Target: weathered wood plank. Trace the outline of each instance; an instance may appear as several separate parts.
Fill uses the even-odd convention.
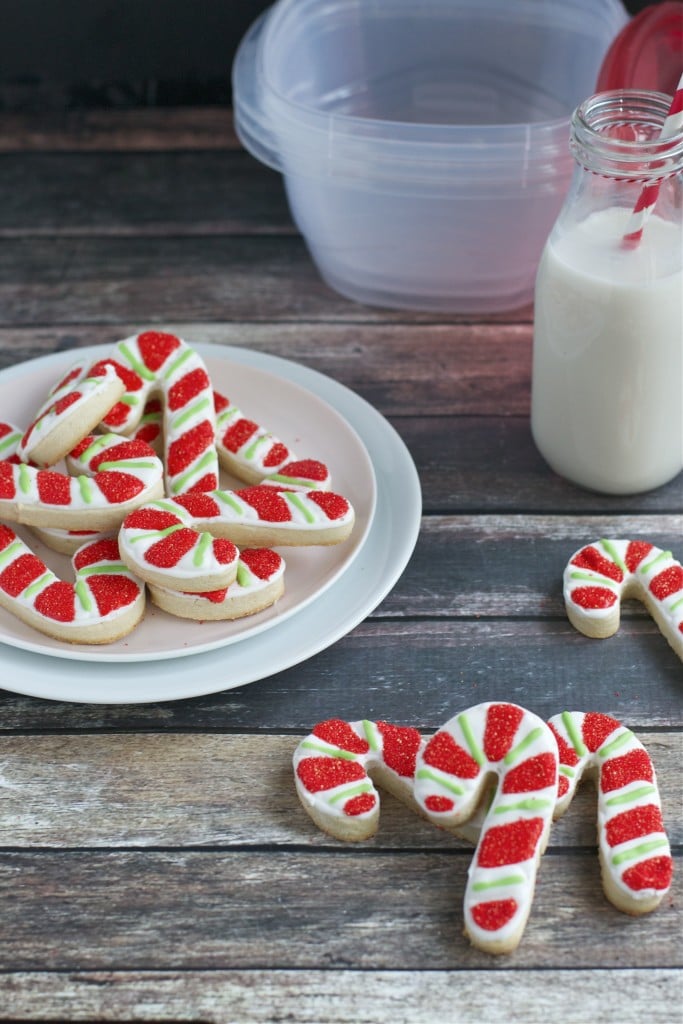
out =
[[[239,320],[262,321],[275,318],[291,322],[332,319],[349,322],[452,322],[453,316],[379,309],[358,304],[342,297],[323,284],[299,236],[241,236],[193,237],[103,237],[15,238],[0,247],[0,325],[115,324],[122,321],[155,324],[165,320]],[[518,315],[528,318],[528,309]]]
[[[119,970],[246,967],[303,968],[333,967],[406,970],[493,967],[491,957],[469,947],[462,933],[462,896],[471,855],[469,850],[406,852],[399,856],[357,848],[300,852],[271,849],[252,851],[20,852],[0,854],[0,970]],[[602,895],[597,858],[590,851],[544,857],[539,876],[533,910],[523,940],[514,958],[514,968],[618,967],[636,958],[641,969],[683,967],[680,941],[681,910],[672,895],[653,914],[634,919],[611,908]]]
[[[643,1024],[672,1024],[672,1010],[680,999],[681,974],[678,970],[656,969],[647,971],[623,969],[565,970],[435,970],[431,969],[415,971],[304,970],[239,970],[138,972],[11,972],[0,977],[0,1021],[130,1021],[143,1022],[204,1021],[217,1024],[230,1020],[246,1024],[273,1024],[277,1021],[296,1020],[297,1024],[379,1024],[408,1020],[413,1024],[434,1024],[447,1021],[456,1024],[508,1024],[512,1020],[533,1024],[557,1021],[566,1024]]]
[[[234,149],[240,146],[234,131],[231,111],[221,107],[185,107],[171,108],[156,107],[124,110],[112,109],[80,109],[33,112],[14,112],[4,111],[0,113],[0,152],[76,152],[81,154],[96,150],[111,151],[158,151]]]
[[[634,728],[683,727],[682,665],[650,620],[625,620],[617,637],[604,641],[589,640],[576,632],[566,620],[471,620],[367,621],[335,645],[298,666],[248,686],[188,700],[150,705],[70,705],[24,698],[0,691],[0,721],[4,729],[143,729],[174,728],[289,731],[307,732],[314,723],[329,717],[386,719],[428,730],[437,728],[457,710],[487,700],[514,700],[545,718],[567,708],[602,711],[626,721]],[[66,671],[83,673],[84,683],[93,675],[90,663],[66,663]],[[201,655],[188,659],[188,673],[205,672]],[[121,671],[104,663],[97,668],[98,675]],[[229,656],[226,652],[225,671],[229,679]],[[127,666],[128,678],[137,666]]]
[[[0,161],[0,192],[5,199],[0,210],[0,238],[74,236],[209,235],[243,233],[295,233],[280,176],[259,164],[243,150],[137,153],[133,152],[78,154],[51,153],[5,155]]]
[[[0,848],[130,847],[265,846],[281,845],[340,846],[314,827],[297,800],[290,763],[299,736],[255,735],[171,734],[0,736]],[[463,844],[419,817],[388,795],[382,798],[381,824],[377,835],[362,846],[368,849],[450,849]],[[683,819],[680,786],[680,767],[683,760],[683,734],[638,731],[655,764],[670,843],[683,844]],[[549,849],[590,848],[595,842],[595,798],[592,786],[583,786],[568,813],[553,826]]]

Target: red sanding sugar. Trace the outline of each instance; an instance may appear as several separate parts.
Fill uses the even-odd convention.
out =
[[[119,561],[119,552],[118,543],[115,538],[106,538],[95,542],[78,551],[74,557],[73,562],[74,566],[77,571],[82,568],[91,565],[104,561]]]
[[[213,552],[217,562],[222,565],[228,565],[234,561],[238,555],[238,551],[235,545],[227,539],[220,538],[212,540]]]
[[[558,747],[560,764],[561,763],[570,767],[578,764],[579,758],[574,749],[558,732],[550,722],[549,726],[556,740]]]
[[[364,769],[358,762],[330,757],[311,757],[301,761],[297,767],[297,775],[307,790],[312,793],[326,790],[349,782],[362,780],[366,777]]]
[[[622,881],[633,891],[640,891],[646,889],[667,890],[671,884],[673,873],[673,862],[671,857],[661,856],[646,860],[627,869],[622,876]]]
[[[160,569],[173,569],[185,554],[193,548],[196,542],[196,532],[188,528],[181,528],[163,538],[149,548],[144,557],[147,563]]]
[[[167,467],[170,475],[175,477],[203,455],[214,442],[214,427],[206,420],[201,422],[183,434],[169,445],[167,455]],[[213,487],[217,487],[217,481]]]
[[[220,515],[220,508],[215,499],[205,493],[192,491],[178,496],[175,501],[188,511],[194,517],[203,519],[212,518]]]
[[[223,446],[229,451],[235,453],[247,442],[258,429],[258,425],[252,421],[242,417],[234,424],[230,426],[223,436],[222,441]]]
[[[420,733],[416,729],[393,725],[383,721],[377,721],[377,727],[383,738],[383,759],[387,766],[402,776],[412,779],[415,771],[416,761],[421,741]]]
[[[623,571],[613,562],[601,554],[596,548],[590,546],[583,549],[572,559],[571,564],[578,567],[594,571],[618,582],[623,581]]]
[[[182,408],[194,399],[203,391],[210,389],[210,379],[204,368],[198,367],[187,373],[169,388],[167,400],[169,409],[174,412]]]
[[[71,505],[71,478],[59,473],[48,471],[39,471],[36,476],[36,481],[39,499],[42,504],[66,506]]]
[[[148,508],[143,507],[128,514],[123,522],[124,528],[146,530],[163,530],[180,523],[179,517],[172,513],[162,509]]]
[[[89,580],[89,588],[95,600],[99,613],[104,616],[134,603],[139,593],[137,585],[126,576],[116,575],[104,575],[100,576],[91,576]]]
[[[475,905],[471,911],[474,922],[482,929],[488,931],[496,931],[500,929],[512,919],[517,911],[518,905],[514,899],[509,899],[492,901]]]
[[[370,750],[368,742],[357,734],[348,723],[340,719],[330,719],[317,724],[313,730],[313,735],[343,750],[358,754],[365,754]]]
[[[278,494],[277,490],[269,486],[257,486],[237,491],[237,496],[255,509],[262,520],[270,522],[288,522],[291,518],[290,510],[285,500]]]
[[[8,546],[16,540],[16,535],[13,530],[12,530],[4,524],[0,523],[0,551],[4,550]]]
[[[654,832],[664,832],[664,827],[660,809],[655,805],[648,805],[634,808],[617,815],[608,821],[605,826],[605,834],[608,845],[612,847],[636,838],[649,835]]]
[[[373,793],[363,793],[352,798],[343,806],[344,814],[348,816],[356,816],[368,812],[375,806],[376,799]]]
[[[138,337],[138,346],[145,366],[154,373],[160,369],[172,353],[180,347],[180,340],[175,336],[169,333],[153,331],[142,332]]]
[[[578,587],[571,592],[571,600],[578,606],[587,609],[609,608],[614,605],[617,599],[616,595],[605,587],[593,586],[588,586],[584,587]]]
[[[600,787],[603,793],[607,793],[623,787],[632,782],[639,781],[652,782],[654,778],[653,768],[649,757],[646,751],[642,749],[635,749],[620,757],[611,758],[603,764],[600,776]]]
[[[35,554],[21,554],[0,573],[0,588],[11,597],[16,597],[20,594],[33,582],[45,573],[47,567]]]
[[[582,727],[582,737],[585,744],[591,752],[597,751],[611,734],[614,730],[618,728],[620,723],[615,719],[605,714],[594,712],[589,712],[584,717]]]
[[[116,471],[106,471],[98,474],[96,480],[98,487],[110,504],[121,504],[135,497],[144,489],[144,485],[139,478],[127,473]]]
[[[502,759],[508,752],[512,745],[515,735],[524,713],[522,709],[514,705],[502,703],[492,705],[488,708],[483,743],[484,753],[489,761],[496,762]]]
[[[477,862],[479,866],[486,868],[515,864],[532,858],[543,829],[543,820],[537,817],[529,819],[521,819],[504,825],[491,827],[485,835],[479,848]]]
[[[452,810],[455,806],[454,801],[446,797],[433,795],[427,797],[425,801],[425,806],[427,810],[438,813],[443,813]]]
[[[652,550],[653,545],[644,541],[630,541],[627,550],[625,558],[625,564],[630,572],[634,572],[646,556]]]
[[[35,609],[41,614],[52,620],[60,622],[72,622],[75,617],[75,595],[73,586],[63,581],[55,581],[43,590],[35,600]]]
[[[256,577],[262,580],[266,580],[279,570],[282,562],[281,556],[270,549],[264,548],[260,549],[249,549],[242,551],[240,556],[242,560]]]
[[[280,466],[284,459],[286,459],[289,453],[289,449],[281,442],[276,442],[271,448],[263,461],[264,467],[268,468]]]
[[[425,763],[456,777],[474,779],[479,773],[480,769],[477,763],[465,749],[458,745],[450,734],[444,731],[436,733],[428,743],[423,756]]]
[[[14,478],[14,473],[11,465],[6,462],[0,462],[0,499],[11,500],[15,497],[16,489]]]
[[[683,567],[679,565],[675,565],[668,568],[654,577],[650,584],[650,590],[654,597],[659,600],[663,600],[683,589]]]
[[[333,520],[341,518],[347,514],[349,507],[347,500],[341,496],[332,492],[318,491],[310,491],[309,498],[319,506],[325,513],[329,520]]]
[[[520,764],[508,770],[503,779],[502,792],[507,793],[525,793],[546,788],[555,784],[557,779],[557,757],[553,754],[546,752],[527,759]]]

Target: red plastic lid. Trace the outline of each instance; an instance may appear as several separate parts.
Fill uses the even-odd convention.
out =
[[[637,88],[662,92],[668,95],[673,95],[683,70],[683,0],[666,0],[644,8],[628,23],[614,39],[607,53],[599,74],[596,91],[629,88]]]

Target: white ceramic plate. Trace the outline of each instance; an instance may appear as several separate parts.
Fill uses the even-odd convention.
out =
[[[250,683],[295,665],[333,644],[357,625],[380,603],[401,575],[415,547],[421,519],[421,491],[414,464],[401,438],[380,414],[356,394],[326,376],[286,360],[244,349],[197,345],[213,373],[215,360],[243,373],[248,369],[275,376],[315,395],[354,427],[374,467],[377,485],[374,517],[369,509],[367,538],[343,572],[303,609],[254,636],[241,638],[239,643],[195,653],[191,658],[141,661],[132,660],[124,665],[100,660],[94,673],[92,664],[58,658],[12,646],[0,647],[1,685],[11,691],[50,699],[89,703],[143,703],[180,699],[225,690]],[[336,480],[336,461],[329,459]],[[18,374],[21,366],[5,373]],[[174,630],[179,620],[171,619]]]
[[[326,463],[332,474],[333,488],[350,500],[357,514],[352,537],[342,544],[318,548],[288,547],[279,549],[286,562],[285,595],[272,607],[260,613],[231,622],[199,622],[177,618],[156,608],[148,598],[144,620],[126,638],[105,646],[66,644],[43,635],[0,608],[0,642],[39,653],[72,660],[128,662],[182,657],[228,645],[261,632],[297,612],[319,596],[350,567],[366,539],[374,513],[376,498],[376,482],[369,455],[356,432],[337,411],[305,388],[263,370],[237,364],[221,357],[221,349],[203,350],[214,387],[235,402],[245,414],[271,430],[302,457],[316,457]],[[0,407],[6,420],[25,427],[52,383],[83,354],[72,352],[20,365],[0,374]],[[69,558],[55,554],[37,540],[30,531],[17,529],[27,543],[62,579],[73,579]],[[85,350],[94,360],[111,352],[112,345]],[[224,476],[222,486],[246,486]]]

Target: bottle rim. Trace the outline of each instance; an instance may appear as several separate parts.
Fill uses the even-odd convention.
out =
[[[576,107],[571,120],[570,149],[576,161],[587,169],[603,176],[633,180],[659,180],[683,172],[683,127],[671,134],[662,136],[661,132],[670,110],[671,97],[659,92],[624,88],[595,94]]]

